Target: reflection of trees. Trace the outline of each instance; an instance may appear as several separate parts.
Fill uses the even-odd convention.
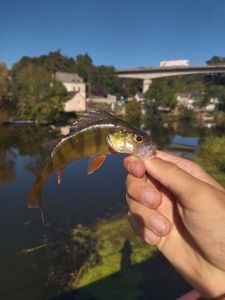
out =
[[[55,137],[56,133],[51,131],[49,131],[49,127],[40,127],[29,125],[19,125],[15,126],[1,126],[0,129],[0,182],[4,183],[15,179],[15,164],[18,153],[21,156],[28,156],[28,159],[24,162],[24,167],[33,174],[37,175],[39,171],[43,161],[46,154],[42,148],[43,143],[50,140]],[[16,148],[19,151],[15,151]]]
[[[172,127],[165,128],[162,123],[162,121],[148,119],[145,124],[144,129],[145,130],[148,132],[148,130],[150,130],[154,141],[156,141],[157,146],[161,149],[162,149],[168,146],[173,135],[173,131]]]
[[[5,183],[10,182],[10,181],[15,179],[15,172],[14,168],[15,164],[15,153],[12,151],[5,151],[1,149],[0,150],[0,181],[1,183]]]

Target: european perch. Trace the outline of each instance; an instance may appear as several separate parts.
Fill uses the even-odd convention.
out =
[[[121,153],[132,154],[141,157],[150,157],[156,152],[156,146],[151,137],[144,132],[132,126],[125,121],[117,118],[105,111],[97,110],[93,110],[78,119],[75,123],[71,125],[68,135],[64,136],[49,143],[45,144],[45,148],[50,152],[49,156],[39,176],[32,187],[27,200],[28,207],[40,207],[42,220],[44,222],[42,206],[41,194],[45,183],[53,171],[56,171],[58,184],[61,182],[61,175],[66,166],[72,161],[81,159],[86,157],[90,157],[90,162],[88,168],[88,174],[91,174],[97,170],[103,163],[107,155],[114,153]]]

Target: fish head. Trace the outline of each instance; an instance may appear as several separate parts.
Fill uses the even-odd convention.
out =
[[[155,154],[156,150],[156,146],[151,137],[151,136],[146,133],[139,130],[133,127],[129,128],[125,128],[118,130],[116,130],[108,134],[107,138],[107,142],[110,148],[114,150],[115,152],[122,153],[132,154],[139,157],[149,157]]]

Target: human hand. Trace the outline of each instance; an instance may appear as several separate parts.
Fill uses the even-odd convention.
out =
[[[149,243],[155,245],[167,258],[189,283],[204,297],[217,297],[225,293],[225,189],[205,172],[201,167],[191,161],[159,151],[157,151],[156,158],[141,160],[132,156],[125,158],[124,164],[129,173],[127,180],[127,198],[129,209],[129,220],[135,232]]]

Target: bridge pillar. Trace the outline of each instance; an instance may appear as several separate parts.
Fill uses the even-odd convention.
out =
[[[143,79],[143,88],[142,92],[145,93],[147,92],[149,88],[152,83],[152,79]]]

